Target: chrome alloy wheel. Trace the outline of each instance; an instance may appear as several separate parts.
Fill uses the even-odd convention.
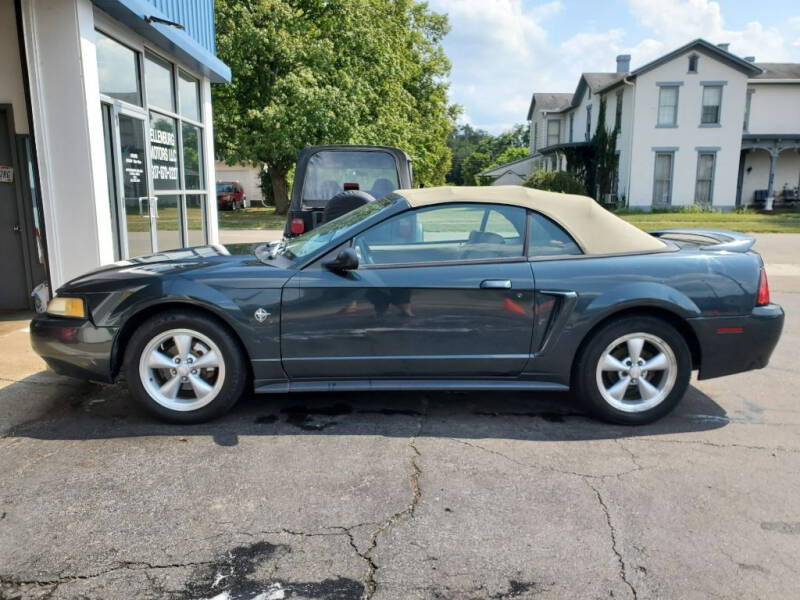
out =
[[[214,400],[225,382],[225,361],[217,345],[205,335],[190,329],[173,329],[159,334],[150,341],[141,354],[139,364],[139,374],[144,388],[153,400],[168,409],[178,411],[193,411],[205,406]]]
[[[678,374],[678,365],[672,348],[663,340],[657,336],[649,333],[637,332],[620,337],[608,345],[601,355],[596,368],[596,379],[599,391],[606,402],[617,410],[630,413],[646,411],[653,408],[665,400],[673,388]]]

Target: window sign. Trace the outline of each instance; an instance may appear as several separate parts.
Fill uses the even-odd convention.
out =
[[[153,186],[155,190],[174,190],[179,189],[178,172],[178,155],[175,119],[164,116],[151,112],[149,136],[152,171]]]
[[[0,182],[7,183],[13,183],[14,179],[13,178],[13,166],[0,166]]]

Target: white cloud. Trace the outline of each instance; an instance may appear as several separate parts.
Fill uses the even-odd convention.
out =
[[[668,48],[678,47],[693,39],[701,37],[713,43],[730,43],[730,51],[741,56],[754,55],[758,58],[761,55],[772,61],[788,60],[789,56],[786,42],[778,29],[774,27],[765,27],[758,21],[751,21],[741,30],[730,30],[725,28],[722,12],[718,2],[710,0],[629,0],[631,11],[641,24],[653,32],[656,38]]]

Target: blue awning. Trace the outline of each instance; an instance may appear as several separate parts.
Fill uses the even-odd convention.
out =
[[[184,30],[158,22],[148,23],[146,19],[151,16],[171,21],[176,21],[146,0],[93,0],[94,4],[163,50],[174,56],[178,61],[208,77],[214,83],[227,83],[231,81],[231,72],[230,68],[195,40]]]

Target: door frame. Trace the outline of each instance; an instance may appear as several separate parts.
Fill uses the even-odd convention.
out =
[[[8,139],[14,173],[14,183],[17,211],[17,224],[20,229],[18,237],[22,252],[26,292],[28,309],[34,305],[30,296],[33,286],[33,275],[31,267],[28,237],[30,232],[23,199],[24,195],[20,175],[20,164],[17,149],[17,139],[14,121],[13,107],[12,103],[0,103],[0,110],[5,112],[7,125],[9,134]]]

